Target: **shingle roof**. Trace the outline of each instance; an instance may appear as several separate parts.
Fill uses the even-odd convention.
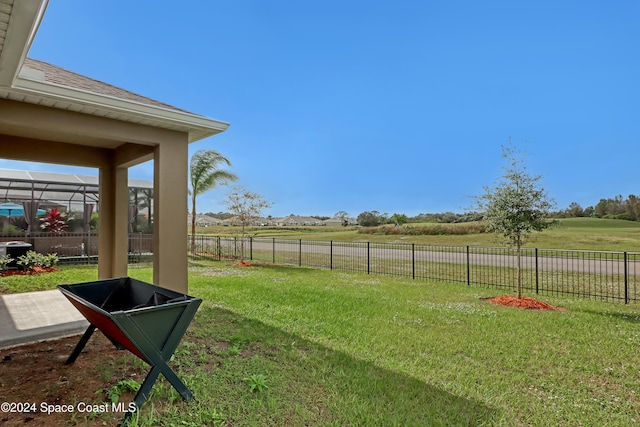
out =
[[[176,107],[132,92],[104,82],[81,75],[49,63],[31,58],[25,58],[24,67],[39,71],[44,73],[44,78],[46,82],[98,94],[135,102],[147,105],[169,109],[190,114],[195,114],[190,112]]]
[[[9,21],[11,14],[13,0],[0,0],[0,52],[2,52],[2,48],[4,44],[6,37],[8,26]]]

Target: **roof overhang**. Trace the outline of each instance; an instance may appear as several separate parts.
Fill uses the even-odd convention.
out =
[[[83,90],[46,81],[42,73],[24,66],[27,55],[48,4],[48,0],[0,0],[0,98],[23,102],[117,120],[187,133],[189,142],[194,142],[225,131],[229,127],[228,123],[223,122],[181,110],[146,104]],[[2,38],[3,18],[7,21],[4,39]]]
[[[63,86],[48,82],[40,81],[27,77],[27,73],[22,72],[14,80],[12,87],[8,89],[0,88],[0,97],[18,101],[31,103],[45,106],[128,122],[173,130],[188,133],[190,143],[223,132],[228,128],[230,124],[202,116],[185,112],[135,102]]]
[[[49,0],[0,0],[0,87],[10,87],[20,70],[34,39],[47,7]]]

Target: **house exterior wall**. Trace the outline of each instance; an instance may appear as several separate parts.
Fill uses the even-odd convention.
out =
[[[154,283],[187,294],[188,282],[188,257],[183,218],[187,217],[188,183],[188,147],[187,134],[183,139],[172,144],[161,144],[157,146],[154,155],[154,257],[153,261],[154,275]]]
[[[99,258],[98,273],[100,278],[125,276],[127,272],[128,240],[128,167],[154,159],[154,283],[186,294],[188,287],[187,248],[184,236],[183,219],[187,214],[188,160],[188,133],[166,130],[34,105],[0,99],[0,158],[90,167],[98,168],[100,176],[100,209]]]
[[[101,168],[99,174],[100,187],[99,201],[100,205],[98,253],[98,271],[99,279],[127,276],[128,258],[128,204],[127,169],[118,167],[112,164]]]

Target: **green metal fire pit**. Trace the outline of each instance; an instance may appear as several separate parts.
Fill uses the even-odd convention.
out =
[[[194,316],[202,300],[168,289],[127,277],[75,284],[58,285],[58,288],[83,315],[89,321],[90,325],[67,360],[67,364],[73,363],[81,352],[96,328],[101,330],[119,349],[127,349],[146,362],[152,367],[134,399],[137,409],[143,405],[160,373],[166,378],[185,400],[193,400],[193,395],[175,373],[167,364]]]

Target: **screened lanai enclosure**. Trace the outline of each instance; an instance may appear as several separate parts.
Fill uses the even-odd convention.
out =
[[[99,198],[99,176],[19,170],[0,169],[0,242],[23,241],[31,244],[34,250],[41,253],[56,253],[61,261],[92,262],[97,259],[100,203]],[[128,179],[129,197],[129,250],[130,258],[139,259],[152,253],[152,217],[149,212],[153,212],[153,182],[142,180]],[[43,227],[50,213],[56,209],[61,215],[64,225],[64,232],[53,232]]]

